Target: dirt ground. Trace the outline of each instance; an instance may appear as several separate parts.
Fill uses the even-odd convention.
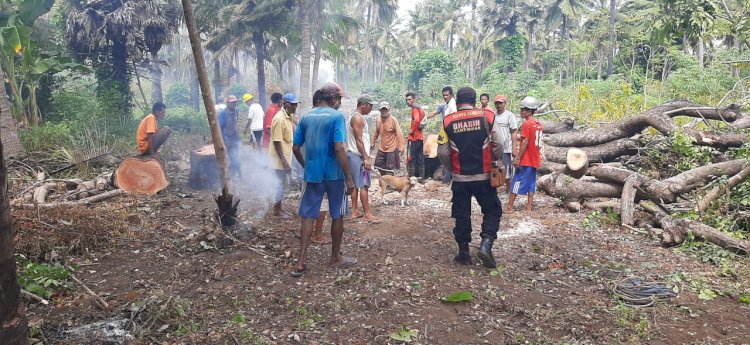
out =
[[[374,213],[383,223],[374,224],[358,219],[346,219],[343,252],[359,261],[355,268],[339,271],[326,267],[331,245],[314,245],[311,249],[307,274],[300,279],[289,276],[298,248],[299,219],[266,217],[269,203],[245,193],[240,204],[240,219],[245,229],[253,228],[239,243],[227,239],[211,220],[215,205],[211,192],[189,189],[184,155],[167,155],[171,184],[168,189],[151,198],[122,197],[94,207],[87,217],[99,223],[99,241],[81,243],[67,256],[65,248],[57,248],[66,261],[80,265],[75,275],[111,306],[105,311],[80,288],[55,297],[53,307],[30,302],[26,311],[37,340],[49,344],[400,344],[394,333],[413,334],[411,344],[750,344],[750,306],[737,302],[740,295],[750,293],[750,262],[746,259],[732,258],[729,270],[673,249],[662,248],[645,234],[603,226],[583,226],[586,213],[568,214],[554,199],[538,194],[535,213],[503,214],[499,236],[493,250],[500,266],[497,270],[455,265],[451,261],[456,250],[450,215],[450,188],[432,180],[413,188],[408,206],[400,207],[397,193],[385,194],[385,205],[376,185],[370,192]],[[662,283],[679,291],[677,297],[642,308],[631,307],[613,298],[612,286],[629,276]],[[27,224],[43,222],[48,232],[80,231],[84,219],[65,218],[61,213],[14,210],[20,239],[24,238]],[[441,302],[441,298],[459,291],[471,292],[473,300],[456,303]],[[476,252],[481,214],[475,202],[471,226],[475,229],[471,252]],[[298,204],[299,191],[291,191],[284,201],[284,208],[293,214]],[[699,299],[699,291],[706,286],[719,295],[712,300]],[[86,333],[79,327],[107,323],[100,333]],[[501,201],[505,207],[508,196],[501,194]],[[238,185],[252,184],[252,178]]]

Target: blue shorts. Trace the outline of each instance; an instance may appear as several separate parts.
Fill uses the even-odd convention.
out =
[[[320,207],[325,194],[329,204],[329,213],[332,219],[340,219],[344,213],[346,189],[345,180],[341,180],[325,181],[318,183],[307,182],[305,186],[298,213],[301,218],[318,218],[320,214]]]
[[[536,189],[536,173],[537,169],[533,167],[525,166],[520,166],[516,168],[516,169],[511,182],[510,188],[510,192],[517,195],[525,195],[529,193],[535,193]]]
[[[346,152],[349,160],[349,166],[352,177],[354,182],[355,188],[369,188],[371,184],[370,174],[369,170],[364,169],[363,161],[362,157],[356,154],[351,152]]]

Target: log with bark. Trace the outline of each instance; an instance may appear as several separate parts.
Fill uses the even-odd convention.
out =
[[[565,118],[562,122],[558,122],[546,120],[539,120],[542,124],[543,131],[545,135],[561,133],[574,131],[575,130],[574,126],[575,122],[573,118]]]
[[[591,146],[587,146],[577,147],[586,153],[587,157],[590,162],[610,162],[623,156],[632,154],[637,152],[638,144],[637,139],[617,139],[613,141]],[[544,156],[549,162],[567,164],[567,152],[572,147],[561,147],[546,145],[544,147]]]
[[[97,195],[74,201],[50,203],[36,204],[25,203],[16,205],[16,207],[27,209],[48,209],[65,208],[89,205],[113,198],[127,194],[127,192],[121,189],[116,189],[101,193]]]
[[[629,137],[642,132],[645,128],[652,127],[664,134],[670,134],[680,128],[671,118],[678,116],[685,116],[733,122],[740,116],[739,108],[733,105],[726,108],[711,108],[685,101],[673,101],[648,110],[638,115],[633,116],[614,124],[591,129],[581,132],[569,132],[547,135],[543,137],[543,141],[548,145],[559,147],[581,147],[598,145]],[[740,134],[728,138],[690,129],[684,129],[696,143],[709,146],[728,147],[733,147],[743,138]]]
[[[578,201],[584,198],[596,198],[600,197],[611,198],[619,198],[622,193],[622,184],[618,183],[606,182],[599,181],[587,177],[580,179],[576,179],[561,173],[553,173],[540,177],[537,182],[537,187],[548,194],[553,196],[558,197],[564,201]]]
[[[699,201],[696,208],[699,212],[704,212],[708,209],[712,202],[719,198],[722,193],[725,193],[740,183],[750,175],[750,165],[749,165],[738,173],[730,178],[725,185],[716,186]]]
[[[166,175],[166,171],[162,162],[157,158],[145,156],[141,157],[134,157],[124,160],[117,169],[114,174],[114,185],[119,188],[131,193],[139,194],[152,195],[166,188],[169,184]]]
[[[696,221],[685,219],[675,219],[656,206],[648,202],[642,201],[639,205],[654,216],[657,223],[662,229],[651,229],[653,233],[659,237],[662,245],[666,247],[676,246],[684,242],[691,233],[696,238],[716,245],[741,255],[748,255],[750,252],[750,242],[743,240],[738,240],[712,227]]]
[[[656,180],[636,172],[620,168],[616,168],[605,165],[592,166],[588,170],[588,174],[594,177],[598,180],[622,185],[628,177],[634,176],[640,186],[636,194],[638,199],[646,199],[663,203],[671,203],[675,202],[678,196],[687,193],[707,184],[713,178],[728,175],[735,175],[745,168],[750,164],[748,160],[741,159],[712,164],[690,170],[664,180]],[[611,197],[609,194],[598,196],[605,197]]]

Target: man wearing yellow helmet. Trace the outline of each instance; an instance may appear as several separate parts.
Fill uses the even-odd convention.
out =
[[[255,144],[255,148],[259,151],[262,138],[263,130],[264,112],[260,104],[255,101],[253,95],[249,93],[245,93],[242,98],[243,102],[249,107],[247,124],[244,129],[244,134],[248,135],[248,130],[252,131],[252,140]]]

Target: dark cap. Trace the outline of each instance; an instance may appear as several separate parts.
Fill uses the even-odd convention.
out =
[[[359,104],[363,104],[365,103],[373,105],[378,104],[372,98],[372,97],[367,94],[363,94],[358,97],[357,102]]]
[[[341,87],[337,84],[332,82],[328,82],[320,88],[323,97],[335,97],[333,96],[344,97],[345,93]]]
[[[475,103],[476,101],[476,92],[473,88],[469,87],[462,87],[457,91],[456,96],[456,103]]]

